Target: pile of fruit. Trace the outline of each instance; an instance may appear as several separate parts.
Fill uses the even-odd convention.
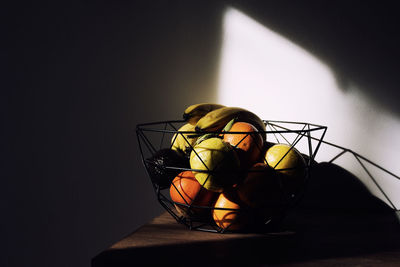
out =
[[[170,148],[161,150],[147,160],[149,173],[153,183],[161,189],[169,189],[170,197],[177,212],[185,218],[207,221],[211,221],[222,230],[240,230],[252,228],[264,225],[275,216],[279,216],[291,200],[302,190],[306,176],[306,163],[302,154],[289,144],[280,144],[267,141],[265,123],[253,112],[240,108],[207,103],[202,103],[188,106],[184,112],[185,124],[172,136]]]

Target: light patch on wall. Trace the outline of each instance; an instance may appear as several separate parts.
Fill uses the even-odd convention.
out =
[[[238,106],[246,108],[258,114],[262,119],[275,120],[303,121],[328,126],[326,140],[351,149],[368,158],[377,164],[391,171],[396,174],[400,173],[400,165],[396,162],[400,155],[400,140],[397,136],[400,131],[400,120],[380,110],[364,97],[361,90],[355,85],[345,92],[341,90],[332,71],[329,67],[307,51],[262,25],[236,9],[228,8],[224,16],[223,35],[218,93],[218,102],[230,106]],[[390,177],[381,180],[382,186],[396,204],[400,206],[400,181]],[[362,178],[364,183],[379,196],[376,187],[364,173],[360,173],[355,166],[359,163],[355,162],[344,162],[342,167],[346,168]],[[316,160],[321,161],[330,159],[331,154],[322,147]]]

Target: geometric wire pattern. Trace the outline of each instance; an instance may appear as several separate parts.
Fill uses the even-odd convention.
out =
[[[376,176],[373,174],[372,169],[373,168],[380,171],[390,177],[391,179],[400,180],[399,176],[382,167],[356,152],[348,148],[343,147],[333,143],[323,140],[322,143],[323,145],[335,148],[338,152],[332,158],[327,161],[330,163],[337,162],[341,158],[348,154],[352,156],[364,172],[364,177],[366,177],[371,181],[382,197],[387,203],[390,207],[396,211],[399,211],[399,209],[393,202],[387,193],[383,189]]]
[[[302,154],[306,162],[305,171],[305,180],[307,181],[310,177],[315,157],[323,141],[327,128],[328,127],[324,126],[302,122],[296,122],[264,120],[266,131],[256,133],[263,136],[265,142],[290,145],[290,149],[295,149]],[[187,144],[190,150],[194,150],[191,144],[187,138],[191,135],[200,134],[194,131],[177,131],[187,122],[180,120],[172,120],[149,123],[137,124],[136,131],[142,161],[149,177],[151,176],[149,169],[149,159],[161,149],[170,148],[178,136],[183,137]],[[183,204],[172,201],[169,193],[170,187],[161,187],[152,180],[152,184],[158,201],[166,211],[167,210],[176,221],[186,226],[190,229],[212,232],[223,233],[230,229],[217,226],[211,217],[201,217],[182,215],[177,210],[177,205],[187,210],[202,209],[211,211],[215,209],[232,210],[228,208],[218,208],[206,206],[197,206],[190,203]],[[293,207],[300,199],[304,190],[302,190],[295,194],[288,195],[287,201],[282,208],[282,213],[275,217],[269,217],[263,218],[263,225],[267,229],[280,221],[283,217],[286,209]],[[212,175],[215,169],[210,170],[203,161],[206,170],[196,170],[186,167],[172,166],[174,165],[162,166],[167,170],[174,170],[178,172],[189,171],[187,170],[207,172],[208,176]],[[244,134],[249,135],[249,133],[237,132],[228,132],[231,134]],[[217,135],[222,134],[220,131],[210,133]],[[286,153],[281,160],[286,156]]]

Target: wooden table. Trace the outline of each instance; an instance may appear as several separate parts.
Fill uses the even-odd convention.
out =
[[[167,213],[162,214],[140,228],[101,253],[92,260],[92,267],[109,266],[140,266],[144,265],[205,266],[268,266],[272,265],[289,266],[400,266],[400,226],[393,211],[388,212],[342,211],[332,211],[299,210],[294,213],[289,214],[285,220],[281,231],[273,233],[229,233],[219,234],[190,230],[183,225],[177,223],[173,217]]]

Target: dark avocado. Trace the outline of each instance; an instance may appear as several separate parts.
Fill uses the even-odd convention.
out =
[[[155,153],[152,157],[146,159],[146,166],[151,179],[153,183],[161,189],[169,188],[172,181],[176,176],[186,168],[190,167],[188,158],[182,153],[175,150],[169,149],[161,149]]]

